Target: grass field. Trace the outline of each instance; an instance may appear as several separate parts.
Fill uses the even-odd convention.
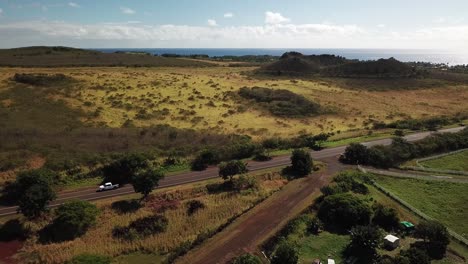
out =
[[[74,256],[84,253],[92,253],[116,257],[117,263],[130,263],[137,259],[141,263],[153,263],[155,256],[164,259],[174,250],[183,243],[194,241],[197,237],[214,231],[231,219],[239,215],[283,186],[287,182],[274,172],[265,172],[254,174],[260,185],[258,190],[246,190],[239,192],[207,192],[206,183],[217,183],[221,180],[213,180],[208,182],[186,185],[158,191],[145,203],[143,207],[134,212],[123,213],[115,209],[114,203],[123,199],[136,199],[138,195],[110,199],[97,202],[101,212],[97,225],[89,230],[83,237],[68,242],[48,244],[40,244],[35,237],[30,238],[18,255],[19,262],[48,263],[62,263]],[[112,237],[112,229],[117,226],[124,226],[135,219],[149,215],[159,213],[165,215],[169,221],[168,229],[163,233],[145,238],[131,241],[123,241]],[[191,216],[187,215],[186,202],[193,199],[200,200],[207,206]],[[35,229],[40,229],[41,225],[34,224]],[[162,209],[161,205],[167,205],[168,209]]]
[[[468,150],[462,152],[450,155],[435,159],[425,161],[420,163],[424,166],[429,168],[447,170],[464,171],[468,171]]]
[[[294,136],[301,132],[310,133],[341,131],[364,127],[363,122],[372,119],[389,122],[409,115],[414,118],[438,115],[450,115],[467,109],[462,102],[468,99],[468,90],[466,86],[452,86],[439,89],[384,91],[377,92],[349,90],[328,82],[313,80],[275,79],[257,79],[241,74],[254,69],[245,67],[169,68],[84,68],[32,69],[8,68],[0,73],[0,93],[9,89],[13,84],[7,80],[17,73],[62,73],[79,81],[72,89],[48,97],[49,101],[61,99],[75,111],[79,110],[88,113],[80,118],[85,124],[114,127],[120,127],[129,119],[134,126],[143,127],[159,124],[167,124],[180,128],[206,129],[213,132],[247,134],[257,138],[276,136]],[[318,103],[330,113],[306,118],[280,118],[261,111],[250,105],[234,101],[228,94],[245,86],[250,87],[256,86],[290,90]],[[2,106],[10,109],[22,103],[12,98],[2,98]]]
[[[412,179],[407,179],[379,176],[374,177],[378,183],[408,203],[430,216],[438,220],[466,238],[468,238],[468,223],[466,220],[468,217],[468,205],[466,201],[468,193],[468,184],[454,183],[439,181],[427,181]]]

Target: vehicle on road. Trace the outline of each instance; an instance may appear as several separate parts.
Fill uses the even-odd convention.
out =
[[[98,190],[97,191],[99,192],[111,190],[117,189],[119,188],[119,184],[113,184],[110,182],[105,183],[104,185],[100,185]]]

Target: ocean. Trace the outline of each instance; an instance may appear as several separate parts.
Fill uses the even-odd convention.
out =
[[[368,60],[376,60],[382,58],[388,58],[393,57],[398,60],[405,62],[420,62],[443,63],[454,65],[468,64],[468,53],[463,53],[450,51],[403,49],[258,49],[248,48],[244,49],[204,48],[106,48],[104,49],[91,49],[103,52],[112,53],[118,51],[130,51],[145,52],[153,54],[162,54],[166,53],[184,55],[203,54],[211,57],[218,56],[232,56],[255,55],[266,55],[279,56],[288,51],[297,51],[307,55],[333,54],[345,57],[349,59]]]

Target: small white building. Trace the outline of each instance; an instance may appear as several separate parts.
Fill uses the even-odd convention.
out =
[[[393,249],[397,248],[399,245],[400,239],[397,237],[390,234],[386,236],[385,236],[384,240],[384,244],[386,248]]]

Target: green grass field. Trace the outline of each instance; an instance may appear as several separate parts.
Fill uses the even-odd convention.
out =
[[[436,169],[450,170],[461,171],[468,171],[468,150],[462,152],[439,158],[422,162],[420,163],[426,167]]]
[[[417,208],[428,215],[438,220],[464,237],[468,238],[468,205],[466,202],[468,197],[468,184],[453,183],[440,181],[427,181],[412,179],[405,179],[379,176],[374,177],[378,183],[411,205]]]

